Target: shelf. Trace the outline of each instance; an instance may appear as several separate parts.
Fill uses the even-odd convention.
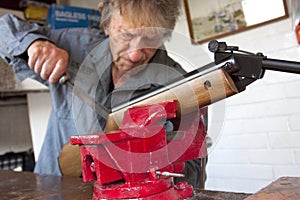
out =
[[[0,3],[0,7],[3,8],[15,10],[22,10],[19,5],[22,0],[1,0]],[[49,4],[56,3],[56,0],[38,0],[40,1],[36,1],[39,2],[45,3]]]

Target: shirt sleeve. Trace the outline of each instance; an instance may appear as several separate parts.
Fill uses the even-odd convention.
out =
[[[21,81],[29,77],[39,80],[41,78],[33,72],[28,66],[27,61],[27,54],[24,54],[32,42],[38,39],[43,39],[47,40],[46,33],[46,29],[38,24],[30,23],[23,20],[12,14],[6,14],[0,18],[0,36],[1,34],[0,41],[0,55],[8,64],[12,65],[16,74]]]
[[[5,37],[0,37],[0,42],[1,50],[0,48],[1,53],[5,53],[9,56],[17,56],[23,54],[27,49],[32,42],[38,39],[46,39],[48,38],[44,35],[46,34],[45,28],[37,24],[27,22],[11,14],[6,14],[0,18],[0,35]]]

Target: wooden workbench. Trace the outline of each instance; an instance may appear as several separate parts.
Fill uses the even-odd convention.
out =
[[[0,170],[0,200],[43,200],[47,199],[80,200],[91,200],[93,191],[93,182],[87,183],[82,182],[82,178],[68,177],[63,177],[44,175],[39,175],[28,172],[15,172],[4,170]],[[268,186],[257,193],[252,195],[243,193],[222,192],[218,191],[196,190],[196,194],[189,200],[240,200],[244,199],[251,200],[295,200],[300,199],[300,178],[289,178],[285,177],[278,180]]]
[[[296,178],[297,177],[282,177],[272,183],[258,192],[245,199],[247,200],[300,200],[300,177]]]
[[[64,177],[44,175],[37,175],[30,172],[15,172],[4,170],[0,170],[0,200],[36,200],[57,199],[70,200],[87,200],[92,199],[93,187],[92,188],[93,183],[84,183],[81,178],[69,177]]]

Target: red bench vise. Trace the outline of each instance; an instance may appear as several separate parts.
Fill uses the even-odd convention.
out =
[[[189,119],[187,125],[180,125],[180,130],[176,131],[166,131],[165,125],[167,120],[175,118],[177,109],[177,101],[169,101],[156,104],[132,107],[125,112],[122,123],[119,127],[119,130],[106,133],[93,133],[86,135],[76,136],[72,136],[70,140],[72,144],[79,144],[82,164],[82,176],[84,183],[95,180],[94,187],[93,200],[108,199],[169,200],[184,199],[193,195],[193,187],[186,182],[181,182],[174,184],[173,177],[181,177],[185,175],[179,173],[184,169],[184,162],[193,159],[203,157],[207,154],[206,150],[205,141],[206,132],[200,116],[200,112],[198,112]]]

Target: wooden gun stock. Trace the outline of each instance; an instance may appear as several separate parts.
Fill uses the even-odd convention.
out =
[[[138,102],[130,105],[129,107],[140,105],[151,104],[171,100],[178,100],[179,113],[176,115],[180,116],[182,114],[187,114],[194,111],[200,107],[204,107],[208,105],[231,96],[238,93],[238,89],[236,88],[235,84],[229,75],[221,68],[210,73],[203,75],[172,88],[158,94],[145,99]],[[129,108],[125,107],[114,112],[108,115],[107,123],[105,128],[105,132],[109,132],[118,129],[119,125],[122,121],[124,112]]]

